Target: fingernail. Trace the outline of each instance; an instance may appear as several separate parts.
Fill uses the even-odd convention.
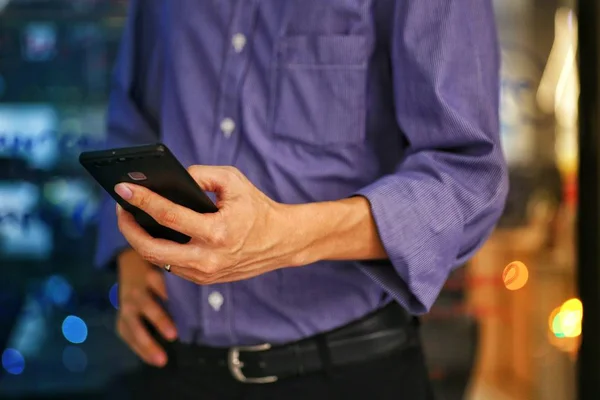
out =
[[[173,329],[168,329],[166,332],[166,338],[169,340],[175,340],[177,336],[177,332]]]
[[[153,358],[156,364],[162,366],[166,363],[166,356],[163,354],[158,354],[153,357]]]
[[[131,189],[130,189],[128,185],[121,183],[115,186],[115,192],[121,197],[126,200],[132,199],[131,198],[133,194]]]

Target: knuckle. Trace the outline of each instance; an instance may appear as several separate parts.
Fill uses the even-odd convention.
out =
[[[148,249],[140,246],[139,245],[137,249],[139,256],[145,260],[148,260],[148,258],[151,258],[152,254],[151,250]]]
[[[243,180],[245,177],[241,171],[236,167],[232,166],[227,166],[225,167],[228,175],[233,179],[237,178],[239,180]]]
[[[201,262],[194,266],[194,268],[197,272],[196,274],[195,271],[192,277],[194,278],[194,279],[199,277],[203,278],[209,273],[208,270],[208,263],[205,259]]]
[[[187,168],[188,173],[193,176],[199,172],[200,168],[198,165],[192,165]]]
[[[217,246],[223,246],[227,244],[228,237],[226,229],[222,228],[223,227],[216,226],[211,235],[209,240],[212,245]]]
[[[201,261],[193,262],[188,264],[188,267],[192,268],[191,269],[190,271],[182,271],[182,277],[186,278],[186,279],[190,278],[194,278],[194,279],[199,276],[203,276],[205,274],[204,267],[205,269],[205,264],[203,260]]]
[[[159,212],[158,217],[158,221],[164,224],[169,225],[176,225],[178,220],[177,214],[172,210],[168,209],[164,209]]]
[[[224,166],[220,174],[220,180],[221,180],[226,184],[230,184],[232,180],[235,176],[235,174],[232,169],[234,167]]]
[[[241,173],[240,171],[237,167],[233,166],[225,166],[226,171],[233,175],[239,175]]]
[[[129,302],[125,302],[121,305],[120,312],[120,316],[119,321],[121,322],[125,322],[125,320],[137,314],[137,306],[136,308],[132,301],[127,301]]]
[[[216,273],[219,269],[220,265],[220,261],[218,256],[211,254],[206,257],[203,261],[203,265],[201,269],[201,271],[208,275]]]
[[[145,194],[140,194],[137,200],[137,203],[138,207],[144,209],[145,207],[146,209],[149,204],[149,196]]]
[[[224,166],[224,170],[229,174],[234,175],[238,169],[236,167],[232,166]]]
[[[139,252],[140,256],[145,260],[153,264],[158,265],[159,263],[156,255],[153,250],[144,249],[140,249]]]

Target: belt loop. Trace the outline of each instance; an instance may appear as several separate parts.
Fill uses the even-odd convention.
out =
[[[333,367],[331,354],[329,346],[327,342],[327,339],[325,335],[317,335],[315,338],[317,347],[323,366],[323,370],[329,378],[333,378]]]

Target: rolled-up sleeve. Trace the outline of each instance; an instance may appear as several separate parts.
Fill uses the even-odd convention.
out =
[[[130,2],[128,16],[114,70],[107,114],[107,134],[106,147],[111,148],[138,145],[156,142],[159,136],[158,109],[160,98],[160,85],[156,85],[162,67],[159,61],[160,40],[155,33],[158,29],[154,22],[155,7],[152,6],[153,0],[134,0]],[[106,194],[101,204],[97,248],[95,260],[96,267],[105,267],[111,264],[118,252],[128,246],[126,241],[118,229],[115,210],[116,203]]]
[[[488,237],[501,214],[508,190],[507,168],[501,151],[499,131],[499,54],[492,0],[409,0],[397,2],[390,50],[392,65],[397,122],[407,141],[407,150],[394,172],[357,192],[370,201],[372,211],[381,239],[393,266],[370,263],[362,264],[361,268],[410,311],[417,314],[429,311],[452,269],[465,262]]]

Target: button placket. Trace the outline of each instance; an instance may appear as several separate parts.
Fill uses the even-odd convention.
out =
[[[248,47],[256,15],[256,1],[239,1],[230,28],[230,42],[221,77],[221,93],[218,106],[218,136],[216,143],[215,155],[217,164],[234,164],[233,158],[239,138],[238,133],[242,124],[239,118],[240,89],[250,52]]]
[[[220,79],[220,93],[218,101],[216,127],[215,132],[216,136],[215,141],[214,162],[219,165],[235,163],[234,156],[239,143],[242,124],[240,117],[240,92],[244,75],[251,52],[249,48],[253,26],[256,18],[256,1],[252,0],[238,1],[229,31],[230,40]],[[217,335],[222,338],[225,334],[233,344],[237,341],[233,321],[233,316],[235,312],[232,297],[233,293],[230,284],[209,287],[204,287],[203,308],[211,328],[207,336]]]
[[[213,309],[214,311],[219,312],[224,302],[224,298],[222,294],[218,291],[212,291],[208,297],[208,302]]]
[[[220,127],[221,131],[226,138],[230,138],[233,133],[236,127],[235,121],[229,117],[225,117],[221,122]]]
[[[240,54],[243,50],[246,44],[246,36],[241,33],[237,33],[232,36],[231,42],[235,52]]]
[[[204,337],[208,339],[221,338],[225,335],[230,335],[231,327],[230,299],[227,284],[202,286],[201,308],[203,315],[203,329]]]

